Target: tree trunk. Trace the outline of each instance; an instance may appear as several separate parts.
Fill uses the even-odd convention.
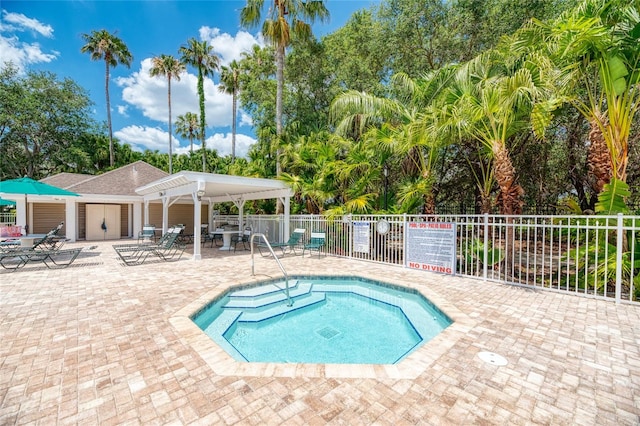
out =
[[[112,124],[110,108],[109,83],[109,64],[107,59],[105,58],[106,71],[105,86],[106,97],[107,115],[107,119],[109,135],[109,146],[110,162],[110,166],[113,167],[115,162],[114,159],[114,148],[113,139]]]
[[[206,139],[205,130],[206,123],[205,112],[205,105],[204,82],[204,78],[201,66],[198,69],[198,89],[200,108],[200,117],[201,137],[202,159],[202,171],[206,172],[206,146],[205,137]]]
[[[600,127],[598,124],[598,120],[608,126],[606,119],[601,112],[599,119],[594,118],[590,120],[591,129],[589,133],[590,146],[588,152],[587,163],[591,177],[590,182],[592,188],[597,195],[603,190],[604,185],[610,182],[612,175],[612,170],[610,154],[608,147],[604,138]]]
[[[518,215],[522,213],[523,202],[522,199],[524,192],[523,188],[515,182],[516,172],[511,160],[507,148],[499,141],[493,143],[492,149],[494,160],[495,177],[500,189],[499,199],[501,214],[508,215]]]
[[[283,97],[284,75],[284,66],[285,46],[280,44],[277,48],[276,59],[276,76],[277,80],[276,103],[276,142],[280,145],[283,132]],[[279,145],[276,151],[276,174],[279,178],[282,172],[281,165],[281,150]],[[277,203],[276,214],[284,214],[284,206],[279,197]]]
[[[233,118],[232,127],[232,162],[235,161],[236,138],[236,134],[237,108],[237,97],[235,87],[234,87],[232,103],[233,112],[232,114]]]
[[[171,116],[171,79],[168,75],[168,108],[169,118],[168,122],[169,138],[169,174],[172,174],[172,125]]]

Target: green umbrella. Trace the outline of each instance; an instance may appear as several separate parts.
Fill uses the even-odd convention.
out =
[[[11,206],[15,205],[15,201],[9,200],[7,200],[0,198],[0,206]]]
[[[43,195],[56,196],[78,196],[78,194],[32,179],[28,177],[24,177],[15,179],[0,181],[0,194],[7,194]]]
[[[27,195],[67,196],[79,196],[79,194],[62,189],[52,185],[37,181],[25,176],[22,178],[0,181],[0,194],[17,194],[24,195],[26,205],[27,202]],[[27,225],[25,225],[25,229],[27,229]]]

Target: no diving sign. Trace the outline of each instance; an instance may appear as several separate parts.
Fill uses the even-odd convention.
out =
[[[405,252],[406,266],[412,269],[417,269],[448,274],[455,274],[456,256],[456,228],[455,223],[449,222],[409,222],[407,225],[407,232]]]

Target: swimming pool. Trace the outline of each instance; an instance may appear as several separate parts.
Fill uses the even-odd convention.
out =
[[[290,277],[289,283],[292,306],[288,305],[283,280],[265,281],[249,286],[231,288],[190,317],[206,334],[236,360],[246,362],[396,364],[453,323],[444,313],[417,291],[383,282],[357,277],[304,277]]]

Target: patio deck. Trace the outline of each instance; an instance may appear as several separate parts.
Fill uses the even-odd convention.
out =
[[[518,424],[631,425],[640,423],[640,309],[634,306],[434,274],[383,265],[325,257],[287,257],[281,260],[290,274],[356,274],[418,288],[457,322],[449,329],[424,346],[419,355],[399,366],[263,365],[256,367],[227,360],[184,320],[193,307],[230,286],[252,280],[249,252],[237,253],[203,249],[201,262],[193,262],[187,254],[178,262],[150,262],[136,267],[123,267],[111,246],[115,242],[104,242],[66,269],[50,270],[34,263],[15,273],[0,271],[0,424],[328,424]],[[255,273],[279,275],[275,261],[256,256]],[[507,358],[507,366],[495,366],[479,360],[478,352],[490,351]],[[75,243],[64,247],[87,246],[91,244]]]

